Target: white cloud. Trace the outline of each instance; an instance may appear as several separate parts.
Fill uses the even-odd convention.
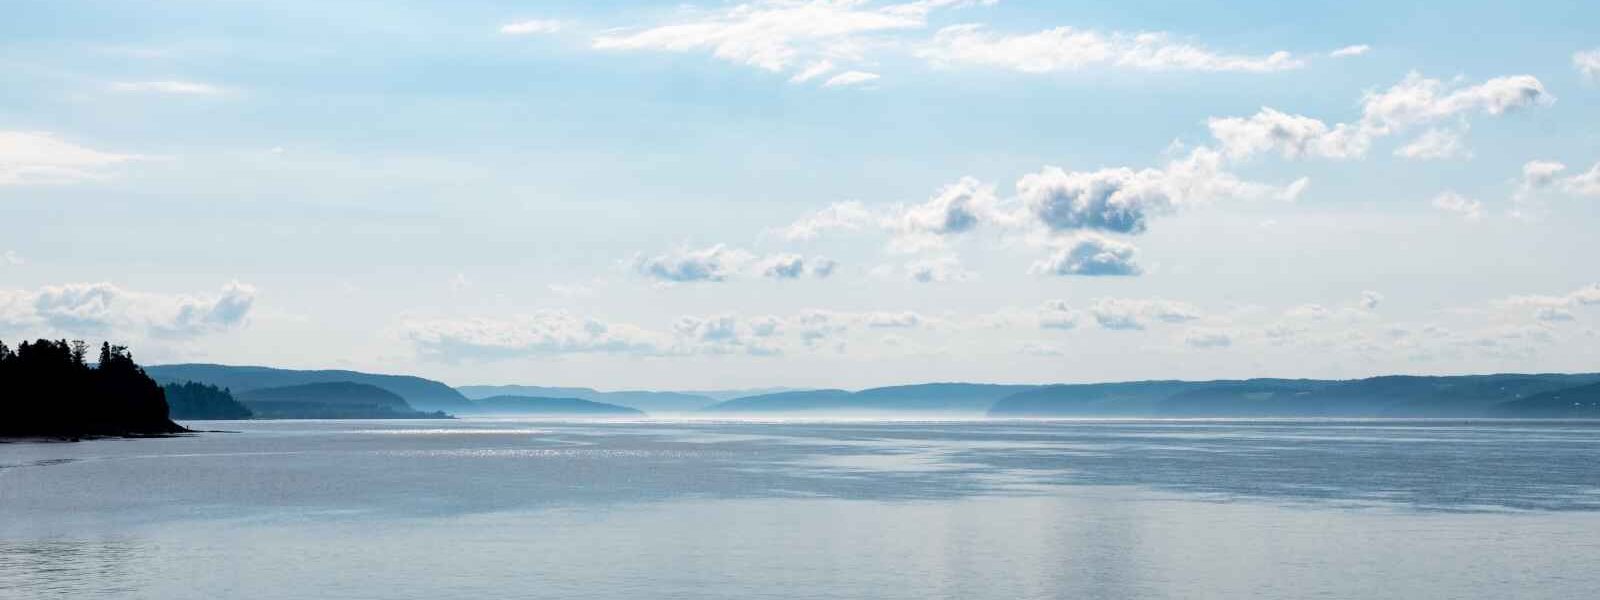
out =
[[[728,248],[724,245],[718,244],[702,249],[681,248],[668,253],[649,257],[641,256],[635,258],[634,265],[635,270],[645,276],[669,282],[720,282],[727,279],[752,258],[750,254],[742,250]]]
[[[1361,120],[1353,123],[1341,123],[1330,126],[1318,119],[1264,108],[1251,117],[1211,118],[1208,123],[1223,152],[1232,159],[1244,159],[1259,153],[1276,150],[1287,158],[1315,158],[1348,159],[1363,157],[1374,140],[1401,132],[1411,127],[1451,119],[1459,121],[1453,139],[1450,131],[1440,129],[1424,134],[1396,154],[1417,158],[1439,158],[1465,155],[1458,133],[1466,128],[1466,118],[1475,113],[1498,116],[1526,107],[1548,105],[1555,101],[1538,79],[1528,74],[1494,78],[1477,85],[1460,85],[1427,78],[1413,71],[1400,82],[1381,92],[1368,92],[1363,99]]]
[[[1422,160],[1435,160],[1461,158],[1469,158],[1473,155],[1465,146],[1463,135],[1466,126],[1459,129],[1447,129],[1435,128],[1427,130],[1407,144],[1396,149],[1393,154],[1401,157]]]
[[[1061,300],[1052,300],[1044,303],[1038,310],[1037,316],[1038,326],[1043,329],[1071,330],[1076,328],[1082,316],[1081,311],[1073,308],[1066,302]]]
[[[835,64],[829,60],[820,60],[812,63],[790,78],[790,83],[803,83],[809,81],[835,70]]]
[[[500,34],[513,35],[545,34],[558,33],[563,29],[565,24],[559,20],[539,19],[534,19],[506,24],[499,28]]]
[[[1292,197],[1305,188],[1303,180],[1281,188],[1241,180],[1221,167],[1221,154],[1206,148],[1196,148],[1183,158],[1172,161],[1160,169],[1150,168],[1135,170],[1125,167],[1069,172],[1057,167],[1047,167],[1042,171],[1022,177],[1015,185],[1026,209],[1048,231],[1059,233],[1086,230],[1131,234],[1143,233],[1150,217],[1170,212],[1176,208],[1230,198]]]
[[[920,283],[939,283],[964,281],[972,278],[974,274],[963,269],[957,259],[953,257],[939,257],[910,262],[905,265],[907,277],[913,281]]]
[[[899,312],[874,312],[865,316],[865,326],[876,328],[912,328],[920,326],[927,322],[927,318],[913,311],[903,311]]]
[[[1113,330],[1141,330],[1145,328],[1148,321],[1153,320],[1168,323],[1181,323],[1200,319],[1200,312],[1198,308],[1186,303],[1155,298],[1149,299],[1100,298],[1088,310],[1100,327]]]
[[[210,84],[198,82],[173,80],[160,80],[156,81],[118,82],[110,85],[111,89],[119,92],[142,93],[151,93],[179,95],[216,96],[227,92],[223,88]]]
[[[1559,296],[1537,295],[1528,295],[1514,296],[1501,302],[1502,305],[1519,308],[1554,309],[1569,310],[1574,308],[1600,305],[1600,283],[1596,283]]]
[[[244,325],[254,305],[256,288],[236,281],[226,284],[218,294],[163,294],[127,290],[109,282],[44,286],[35,291],[19,290],[0,290],[0,332],[15,335],[102,335],[118,337],[149,335],[168,337],[189,337],[228,330]]]
[[[1362,309],[1370,311],[1377,309],[1384,299],[1384,295],[1378,292],[1370,290],[1366,290],[1361,293],[1359,304]]]
[[[673,351],[682,354],[745,354],[757,356],[774,356],[782,353],[781,348],[767,340],[776,330],[776,325],[761,318],[746,322],[731,314],[680,317],[673,327],[678,339]]]
[[[449,319],[413,319],[405,321],[401,327],[403,336],[411,342],[422,357],[446,362],[503,359],[529,356],[596,353],[652,355],[664,352],[671,345],[667,336],[626,324],[619,324],[579,317],[563,311],[541,311],[530,314],[501,319],[479,318]]]
[[[1184,340],[1185,344],[1191,347],[1206,349],[1226,348],[1232,345],[1233,337],[1231,333],[1222,330],[1195,329],[1186,333]]]
[[[838,262],[830,258],[820,256],[812,258],[808,266],[808,270],[811,275],[817,278],[826,278],[830,276],[837,270]]]
[[[881,78],[878,74],[869,72],[852,70],[838,74],[828,79],[823,83],[823,87],[841,87],[857,85],[871,82]]]
[[[1343,159],[1358,157],[1366,152],[1370,139],[1357,128],[1349,125],[1339,124],[1331,128],[1318,119],[1285,113],[1264,106],[1257,114],[1249,117],[1210,118],[1208,122],[1210,131],[1230,158],[1243,159],[1261,152],[1277,150],[1286,158],[1320,158]]]
[[[1572,58],[1574,68],[1583,76],[1590,81],[1600,81],[1600,48],[1590,50],[1575,52]]]
[[[834,203],[821,210],[801,218],[782,230],[782,234],[785,239],[792,241],[812,240],[829,231],[842,230],[858,230],[874,221],[874,217],[863,203],[856,201]]]
[[[11,185],[67,183],[98,178],[104,175],[109,167],[140,158],[136,156],[103,152],[66,142],[49,133],[12,131],[0,131],[0,186]]]
[[[1118,68],[1153,71],[1168,70],[1265,72],[1299,68],[1305,62],[1281,51],[1257,56],[1224,54],[1199,46],[1175,40],[1171,35],[1163,32],[1141,33],[1103,32],[1065,27],[1060,27],[1027,34],[1008,34],[994,33],[977,24],[965,24],[946,27],[938,31],[932,41],[916,53],[935,64],[962,64],[992,66],[1030,73],[1041,73],[1078,70],[1094,67]]]
[[[709,52],[714,58],[780,73],[800,63],[807,66],[790,80],[800,82],[816,79],[840,62],[859,63],[866,48],[884,41],[883,34],[925,28],[927,15],[932,9],[965,5],[969,2],[923,1],[872,7],[859,0],[759,0],[712,12],[702,12],[678,22],[639,29],[614,31],[594,37],[592,47],[604,50],[640,50],[670,52]]]
[[[1434,197],[1431,203],[1433,207],[1445,211],[1455,213],[1468,220],[1476,221],[1482,218],[1482,206],[1480,202],[1466,197],[1453,191],[1445,191]]]
[[[1562,182],[1562,189],[1569,193],[1590,196],[1600,196],[1600,162],[1598,162],[1588,170],[1583,173],[1566,178]]]
[[[1097,236],[1082,236],[1070,244],[1061,246],[1052,256],[1033,263],[1030,271],[1034,273],[1063,276],[1129,276],[1142,274],[1142,269],[1136,262],[1137,249],[1129,244]]]
[[[1414,72],[1384,92],[1368,93],[1363,103],[1363,126],[1388,132],[1398,128],[1478,112],[1495,116],[1526,107],[1552,104],[1555,100],[1538,79],[1530,75],[1517,75],[1493,78],[1477,85],[1453,87],[1437,79],[1428,79]]]
[[[1000,218],[998,210],[999,200],[993,187],[970,177],[966,177],[942,188],[926,202],[918,205],[894,207],[884,223],[895,233],[890,248],[904,252],[911,252],[942,246],[945,237],[972,231],[982,223]]]
[[[1328,57],[1337,58],[1351,57],[1364,55],[1370,52],[1371,48],[1370,45],[1360,44],[1358,45],[1352,45],[1340,48],[1330,52]]]
[[[837,261],[823,257],[815,257],[809,260],[797,254],[777,254],[758,261],[757,268],[762,276],[778,279],[797,279],[805,275],[809,275],[819,278],[825,278],[831,275],[837,267]]]
[[[12,250],[9,250],[0,255],[0,263],[11,265],[22,265],[26,262],[19,254]]]

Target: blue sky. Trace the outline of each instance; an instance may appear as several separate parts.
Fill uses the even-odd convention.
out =
[[[124,339],[144,362],[202,361],[421,373],[453,383],[537,383],[604,387],[864,386],[927,380],[1039,381],[1594,370],[1600,314],[1600,170],[1600,8],[1581,2],[1516,4],[1045,3],[928,0],[655,4],[625,2],[447,3],[50,2],[11,6],[0,21],[0,339],[44,336]]]

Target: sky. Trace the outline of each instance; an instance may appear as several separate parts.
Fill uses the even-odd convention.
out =
[[[208,362],[420,374],[454,384],[580,385],[601,388],[861,387],[928,381],[1056,382],[1600,370],[1600,6],[1590,2],[1104,2],[779,0],[742,3],[532,2],[84,1],[13,3],[0,19],[0,341],[45,337],[125,342],[142,363]]]

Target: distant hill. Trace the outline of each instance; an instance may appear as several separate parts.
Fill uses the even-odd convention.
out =
[[[1491,414],[1495,416],[1537,418],[1600,418],[1600,383],[1592,384],[1535,394],[1528,397],[1498,404],[1492,407]]]
[[[855,392],[833,389],[785,392],[732,399],[706,408],[710,412],[741,413],[827,412],[872,414],[886,413],[957,414],[982,415],[999,399],[1038,387],[1029,385],[974,384],[967,383],[932,383],[874,388]]]
[[[1461,376],[1386,376],[1354,380],[1310,380],[1264,379],[1210,381],[1152,381],[1117,383],[1049,385],[1001,398],[988,412],[989,416],[1006,417],[1444,417],[1448,418],[1540,416],[1530,403],[1516,403],[1531,396],[1600,381],[1600,374],[1501,374]]]
[[[503,395],[474,400],[479,414],[555,415],[620,416],[645,416],[644,412],[632,408],[574,398],[515,396],[510,395]]]
[[[604,392],[589,388],[528,386],[524,385],[472,385],[455,388],[466,398],[478,399],[504,395],[539,397],[573,398],[634,408],[651,413],[693,412],[715,403],[714,398],[678,392],[636,391],[624,391]]]
[[[835,389],[811,390],[772,393],[732,399],[707,407],[705,411],[738,413],[808,411],[839,410],[848,408],[849,398],[853,395],[850,391]]]
[[[812,388],[800,388],[777,386],[779,387],[769,387],[738,389],[692,390],[672,390],[673,392],[704,397],[719,402],[738,398],[789,392],[808,391]]]
[[[416,411],[399,395],[373,385],[350,382],[321,382],[280,387],[255,389],[238,394],[237,399],[252,411],[257,418],[274,419],[362,419],[385,418],[444,418],[444,413],[428,413]]]
[[[398,395],[413,408],[424,411],[469,412],[472,408],[471,402],[454,389],[440,382],[413,376],[374,374],[343,370],[295,370],[253,366],[234,366],[210,364],[176,364],[147,367],[146,372],[159,383],[181,383],[192,381],[230,389],[236,395],[254,390],[314,383],[349,382],[373,385]]]

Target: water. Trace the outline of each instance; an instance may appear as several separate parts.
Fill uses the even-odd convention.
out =
[[[0,444],[0,598],[685,598],[1019,599],[1024,598],[1575,598],[1600,587],[1600,423],[1455,421],[787,422],[575,422],[460,420],[223,422],[200,426],[235,431],[172,439],[95,441],[75,444]]]

